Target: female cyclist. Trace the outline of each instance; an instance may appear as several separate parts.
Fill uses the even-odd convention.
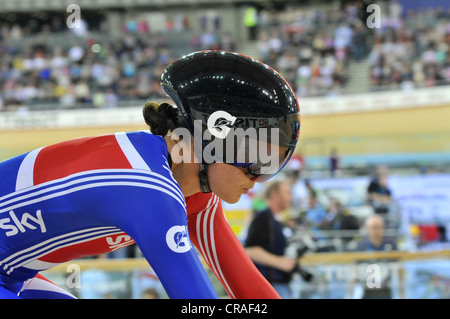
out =
[[[159,278],[170,298],[218,298],[191,243],[195,245],[212,271],[232,298],[279,298],[276,292],[257,270],[225,220],[220,200],[234,203],[257,182],[262,182],[281,170],[293,153],[298,137],[300,125],[298,102],[288,83],[275,71],[257,60],[235,53],[219,51],[204,51],[187,55],[168,66],[161,78],[161,85],[177,107],[166,104],[147,103],[142,112],[151,132],[132,132],[80,138],[41,148],[0,163],[0,298],[70,298],[74,297],[41,276],[39,272],[76,258],[104,253],[136,243]],[[229,143],[239,138],[239,134],[227,134],[239,127],[244,134],[243,145]],[[252,155],[256,152],[264,151],[266,157]],[[270,129],[279,135],[268,134],[262,129]],[[259,144],[251,144],[253,138]]]

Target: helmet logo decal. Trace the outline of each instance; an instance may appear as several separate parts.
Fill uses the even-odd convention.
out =
[[[223,111],[216,111],[210,115],[207,121],[207,126],[210,133],[216,137],[221,139],[225,139],[231,129],[231,127],[235,122],[237,118],[233,116],[227,112]]]

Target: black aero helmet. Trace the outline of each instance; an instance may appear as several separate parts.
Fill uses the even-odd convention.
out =
[[[202,51],[189,54],[177,60],[168,66],[161,76],[161,85],[168,96],[174,101],[184,117],[187,127],[198,143],[196,136],[200,136],[201,149],[204,153],[202,159],[204,165],[214,162],[222,162],[240,167],[245,166],[258,182],[266,180],[283,168],[293,153],[299,136],[300,124],[300,115],[298,101],[291,87],[281,75],[269,66],[255,59],[241,54],[223,51]]]

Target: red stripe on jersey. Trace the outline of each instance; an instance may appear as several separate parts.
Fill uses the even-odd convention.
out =
[[[136,243],[125,233],[116,234],[94,239],[64,247],[59,249],[39,258],[40,261],[55,263],[63,263],[67,261],[88,256],[104,254],[112,251]]]
[[[36,159],[34,167],[34,185],[71,175],[72,174],[85,171],[99,169],[126,169],[132,167],[121,149],[114,135],[102,135],[104,136],[86,137],[72,140],[45,147],[39,153]]]

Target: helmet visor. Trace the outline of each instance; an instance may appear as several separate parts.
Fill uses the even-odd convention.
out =
[[[253,176],[252,180],[259,182],[263,182],[279,172],[286,164],[294,152],[298,136],[297,135],[298,130],[294,129],[291,134],[287,135],[285,130],[279,128],[281,127],[265,127],[263,128],[249,128],[246,130],[230,130],[227,137],[223,140],[219,139],[214,141],[206,146],[206,150],[209,150],[211,146],[219,146],[214,151],[214,162],[223,162],[238,167],[246,167],[249,174]],[[292,126],[299,126],[299,122],[295,120],[297,116],[289,116]]]
[[[236,167],[244,167],[247,169],[247,173],[251,175],[251,180],[260,183],[265,181],[269,179],[279,172],[286,164],[288,162],[294,151],[294,149],[290,149],[285,147],[278,146],[280,147],[272,147],[272,152],[265,157],[261,158],[257,161],[252,163],[244,163],[240,162],[230,163],[229,164]]]

